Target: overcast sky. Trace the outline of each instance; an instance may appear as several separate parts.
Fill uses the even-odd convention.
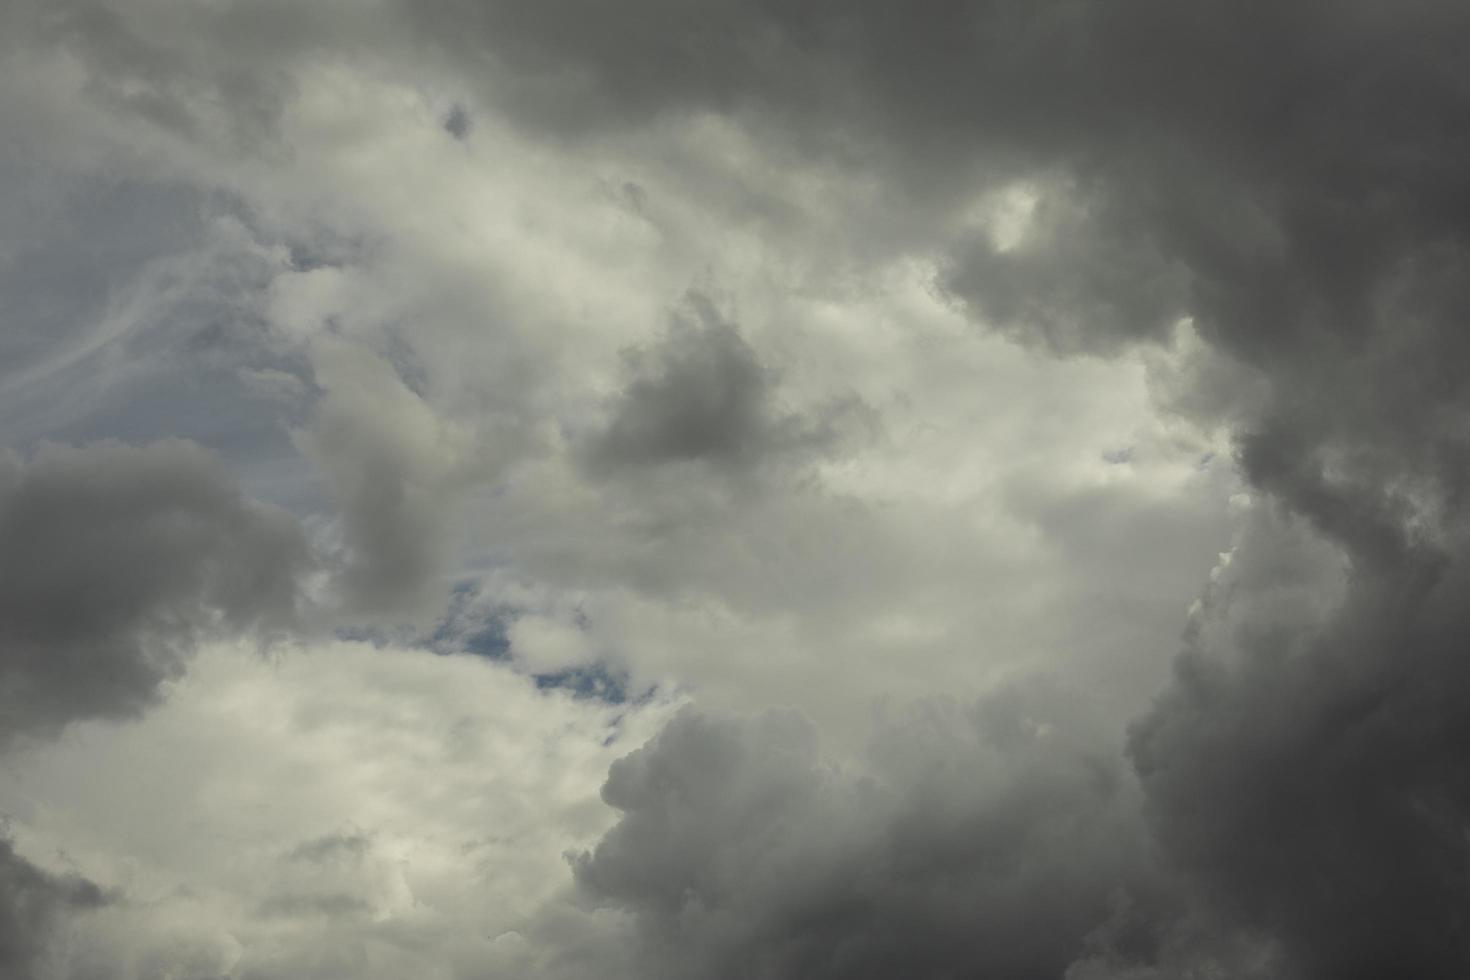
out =
[[[1470,4],[1428,0],[0,0],[0,976],[32,980],[1461,980],[1470,974],[1470,45]]]

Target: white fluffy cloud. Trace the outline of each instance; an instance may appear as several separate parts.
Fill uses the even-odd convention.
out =
[[[0,796],[19,853],[56,873],[82,869],[113,901],[74,919],[54,965],[56,976],[152,977],[161,975],[314,976],[476,976],[552,919],[559,904],[573,914],[565,853],[589,847],[612,821],[597,793],[611,762],[648,738],[672,709],[667,700],[623,707],[538,688],[529,679],[483,659],[342,642],[262,657],[252,649],[220,644],[206,648],[163,705],[137,724],[79,724],[60,741],[9,757]]]

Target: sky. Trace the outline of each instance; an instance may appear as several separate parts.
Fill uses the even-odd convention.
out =
[[[1470,522],[1470,6],[1450,0],[312,0],[4,0],[0,19],[0,975],[25,980],[1456,980],[1470,974]]]

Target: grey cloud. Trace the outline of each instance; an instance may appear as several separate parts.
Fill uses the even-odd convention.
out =
[[[282,630],[294,624],[302,575],[310,566],[311,555],[295,522],[285,513],[245,500],[217,459],[191,443],[166,442],[138,448],[106,443],[79,449],[45,445],[27,462],[12,454],[0,456],[0,739],[55,732],[73,719],[129,717],[154,701],[163,682],[180,674],[198,638],[218,630]]]
[[[570,0],[536,6],[446,1],[415,6],[411,19],[455,50],[483,55],[510,106],[534,124],[575,132],[641,125],[671,112],[722,111],[754,125],[803,134],[802,147],[826,165],[881,176],[899,208],[916,209],[930,225],[999,181],[1044,176],[1070,188],[1064,216],[1027,250],[1002,254],[973,240],[957,246],[945,282],[984,311],[1029,324],[1051,343],[1086,349],[1111,347],[1121,339],[1159,336],[1162,321],[1192,311],[1225,346],[1259,355],[1368,325],[1371,301],[1385,280],[1443,245],[1462,241],[1470,186],[1463,174],[1464,67],[1457,51],[1470,23],[1460,6],[1433,0],[1398,5],[1252,2],[1135,0],[1108,4],[947,0],[918,10],[880,3],[648,2],[608,10]]]
[[[776,375],[761,361],[733,324],[724,319],[707,298],[693,293],[657,349],[630,351],[627,356],[628,384],[613,407],[611,422],[587,447],[588,461],[597,469],[682,462],[701,462],[733,469],[746,469],[799,449],[820,449],[838,435],[830,425],[810,422],[780,409]]]
[[[344,553],[334,581],[347,616],[399,619],[423,616],[447,598],[437,578],[446,572],[451,548],[450,521],[462,491],[486,466],[468,433],[440,419],[423,399],[406,385],[392,364],[363,347],[334,340],[318,345],[312,356],[317,381],[324,391],[309,425],[295,433],[297,444],[322,472],[340,513]]]
[[[893,246],[939,251],[944,288],[1013,335],[1064,352],[1094,352],[1166,337],[1172,320],[1188,315],[1204,340],[1265,379],[1246,410],[1214,400],[1209,409],[1243,420],[1239,457],[1247,479],[1343,549],[1355,579],[1339,612],[1325,621],[1236,636],[1224,666],[1190,648],[1158,705],[1137,727],[1132,745],[1160,842],[1229,920],[1273,935],[1294,977],[1464,976],[1469,970],[1465,768],[1467,686],[1461,613],[1467,550],[1463,512],[1470,462],[1470,336],[1463,323],[1470,273],[1470,88],[1463,48],[1470,35],[1470,11],[1458,3],[1191,2],[975,2],[909,7],[872,3],[647,5],[602,12],[574,3],[539,5],[534,17],[500,5],[437,5],[476,28],[457,43],[498,49],[522,84],[510,90],[524,119],[566,135],[645,124],[668,114],[716,110],[801,144],[825,166],[881,177],[893,207],[911,209],[935,227]],[[982,192],[1040,178],[1044,195],[1030,234],[1009,250],[944,221]],[[721,881],[694,878],[695,896]],[[651,908],[658,892],[629,899]]]
[[[42,966],[55,933],[71,915],[108,904],[109,897],[91,881],[74,876],[56,877],[38,868],[17,854],[9,840],[0,838],[0,970],[10,977],[29,978]]]
[[[1415,533],[1413,502],[1398,495],[1388,482],[1360,473],[1334,473],[1322,450],[1301,436],[1277,426],[1245,434],[1240,440],[1239,462],[1247,478],[1293,510],[1308,517],[1322,533],[1345,546],[1364,572],[1419,572],[1432,575],[1441,561],[1435,542]]]
[[[1060,353],[1097,352],[1160,339],[1185,314],[1209,344],[1262,376],[1264,389],[1195,401],[1199,413],[1241,420],[1241,468],[1263,497],[1279,501],[1344,552],[1352,584],[1335,615],[1234,620],[1243,597],[1281,585],[1265,538],[1242,543],[1234,598],[1211,597],[1205,613],[1234,625],[1208,652],[1195,634],[1158,706],[1136,727],[1131,746],[1160,845],[1225,919],[1279,943],[1291,974],[1303,977],[1465,976],[1466,674],[1459,603],[1467,554],[1463,508],[1470,466],[1470,333],[1462,328],[1470,273],[1470,148],[1465,5],[1451,2],[948,0],[927,5],[644,0],[616,5],[561,0],[532,4],[432,0],[397,5],[402,19],[483,75],[486,96],[528,126],[563,139],[599,139],[685,113],[718,111],[836,171],[875,179],[897,251],[938,254],[941,286],[983,320]],[[986,847],[998,840],[1032,853],[995,813],[1030,796],[1025,777],[948,811],[937,788],[913,812],[883,794],[870,822],[840,823],[864,791],[824,772],[800,733],[774,723],[771,737],[685,720],[608,782],[624,822],[577,871],[589,893],[636,911],[651,949],[705,963],[709,974],[835,975],[845,969],[1054,975],[1107,915],[1102,882],[1128,877],[1132,857],[1094,874],[1114,854],[1083,820],[1071,866],[1033,881],[1051,904],[995,902]],[[72,588],[75,561],[4,619],[12,676],[45,696],[16,702],[23,727],[137,709],[178,661],[146,661],[133,637],[183,606],[191,629],[206,598],[170,577],[153,537],[121,546],[145,591],[103,604]],[[641,365],[591,456],[617,465],[697,460],[742,467],[806,436],[773,406],[771,379],[732,328],[696,314],[695,325]],[[360,423],[376,392],[352,398],[330,394],[305,439],[343,504],[349,588],[363,610],[420,595],[446,547],[439,517],[454,482],[411,447],[442,445],[432,425],[410,434]],[[230,66],[172,57],[95,4],[86,17],[63,17],[59,36],[90,65],[96,98],[178,135],[214,134],[226,146],[267,134],[284,91],[241,65],[262,48],[258,29]],[[1043,196],[1031,230],[1010,250],[952,220],[979,194],[1041,177]],[[64,648],[123,667],[91,693],[16,638],[55,635],[81,630]],[[1111,950],[1074,970],[1167,971],[1164,950]],[[1055,801],[1061,813],[1094,812],[1093,783],[1074,773]],[[998,909],[991,932],[949,918],[964,903]],[[6,547],[0,571],[24,590],[33,580],[17,570]],[[938,752],[959,770],[989,755]],[[211,122],[210,100],[238,106],[237,115]],[[6,534],[28,530],[6,497]],[[72,542],[69,515],[44,532]],[[914,922],[891,895],[931,914]],[[1036,913],[1014,928],[1010,908]]]
[[[1189,268],[1170,254],[1135,202],[1109,199],[1095,191],[1053,188],[1034,208],[1027,233],[1014,247],[1003,249],[983,236],[963,244],[951,257],[942,281],[947,290],[964,301],[979,317],[1023,341],[1038,339],[1049,349],[1061,353],[1110,348],[1125,340],[1168,338],[1172,326],[1189,311]]]
[[[34,42],[69,52],[86,74],[85,94],[113,114],[156,129],[159,135],[186,140],[231,154],[258,156],[280,155],[285,149],[278,132],[279,119],[293,91],[289,74],[283,68],[320,38],[318,22],[274,3],[267,12],[232,3],[210,12],[170,12],[161,18],[157,10],[96,0],[70,0],[41,4],[23,1],[17,5],[17,19]]]
[[[295,919],[318,917],[333,919],[363,918],[371,915],[375,909],[371,903],[357,896],[343,893],[323,894],[286,894],[274,896],[261,903],[257,911],[262,916]]]
[[[446,132],[458,140],[462,141],[468,138],[472,128],[472,118],[468,110],[461,104],[456,103],[452,106],[443,119],[443,126]]]
[[[286,857],[289,861],[316,864],[328,864],[338,862],[353,864],[360,862],[372,847],[372,838],[360,833],[344,833],[325,836],[304,842],[291,850]]]
[[[1119,902],[1155,903],[1162,892],[1151,872],[1136,811],[1137,799],[1119,755],[1089,729],[1084,704],[1044,687],[1006,692],[969,709],[945,702],[927,704],[879,729],[866,773],[842,771],[822,761],[813,729],[798,715],[780,712],[742,721],[681,714],[651,744],[612,766],[602,795],[623,817],[594,850],[576,859],[576,877],[585,896],[635,914],[645,975],[725,977],[1058,977],[1084,950],[1087,937],[1119,913]],[[1125,954],[1148,960],[1156,941],[1146,927],[1116,937]]]
[[[1303,579],[1289,552],[1262,539],[1241,555],[1253,564],[1211,595],[1201,623],[1209,629],[1230,628],[1224,637],[1195,633],[1159,703],[1132,731],[1132,748],[1158,840],[1175,864],[1201,884],[1228,916],[1279,939],[1292,976],[1317,980],[1408,975],[1431,978],[1463,976],[1470,965],[1464,910],[1470,903],[1470,849],[1465,832],[1470,770],[1462,748],[1470,737],[1464,707],[1470,700],[1470,669],[1464,656],[1466,572],[1462,559],[1427,579],[1413,563],[1382,568],[1359,562],[1335,605],[1270,610],[1299,589]]]

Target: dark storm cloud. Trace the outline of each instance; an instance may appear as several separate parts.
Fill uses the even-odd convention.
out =
[[[569,0],[534,5],[433,0],[404,14],[452,51],[480,56],[495,76],[499,101],[534,125],[576,134],[642,124],[672,113],[721,110],[769,129],[799,134],[803,148],[830,166],[880,175],[896,201],[932,220],[1006,177],[1048,181],[1067,190],[1043,209],[1041,235],[1018,252],[1000,252],[981,237],[955,246],[945,281],[954,293],[988,316],[1024,322],[1064,348],[1105,349],[1121,339],[1159,336],[1170,318],[1191,312],[1225,345],[1258,356],[1309,343],[1316,332],[1366,329],[1376,293],[1438,244],[1455,245],[1470,211],[1470,180],[1464,176],[1467,69],[1459,53],[1470,24],[1464,5],[1432,0],[1405,3],[1123,0],[1119,2],[944,0],[918,8],[875,2],[640,2],[612,7]]]
[[[130,717],[155,700],[161,683],[180,674],[196,640],[215,631],[278,630],[291,626],[296,616],[300,578],[311,558],[297,525],[288,515],[243,499],[220,462],[192,443],[166,442],[139,448],[101,444],[79,449],[45,445],[27,462],[12,454],[0,456],[0,742],[21,734],[50,735],[74,719]]]
[[[10,840],[0,839],[0,972],[9,977],[31,978],[45,955],[52,935],[71,914],[105,905],[109,898],[92,882],[76,877],[57,877],[46,873],[16,854]]]
[[[1126,906],[1156,902],[1161,891],[1148,872],[1143,835],[1130,813],[1136,804],[1119,755],[1089,727],[1075,700],[1043,689],[1012,690],[967,709],[948,703],[931,703],[882,728],[870,753],[871,775],[834,770],[820,759],[813,729],[799,715],[775,713],[747,721],[715,720],[686,711],[650,744],[612,767],[602,795],[623,817],[594,850],[576,861],[577,882],[588,897],[635,913],[646,975],[719,977],[972,977],[1055,978],[1084,953],[1090,935],[1113,919],[1117,955],[1147,960],[1157,940]]]
[[[613,406],[611,423],[589,445],[586,456],[595,469],[698,461],[729,468],[745,468],[802,447],[817,449],[837,436],[830,427],[781,412],[777,398],[776,378],[770,368],[764,366],[733,324],[725,321],[707,298],[693,293],[658,348],[632,351],[627,355],[628,385]]]
[[[1113,347],[1119,339],[1136,337],[1167,338],[1170,328],[1188,311],[1188,269],[1170,256],[1127,202],[1074,200],[1072,189],[1065,189],[1057,199],[1042,199],[1035,207],[1028,236],[1013,248],[1002,250],[985,238],[971,240],[955,251],[943,284],[985,320],[1024,342],[1039,339],[1046,347],[1063,353]]]
[[[1458,977],[1470,966],[1470,938],[1464,913],[1470,906],[1470,844],[1465,833],[1470,806],[1470,711],[1470,658],[1465,657],[1470,618],[1465,611],[1466,567],[1462,557],[1436,575],[1404,562],[1387,570],[1358,566],[1341,609],[1320,627],[1304,616],[1266,625],[1247,618],[1236,627],[1228,656],[1214,655],[1195,641],[1179,661],[1174,682],[1132,734],[1132,749],[1159,841],[1181,868],[1203,884],[1229,916],[1278,937],[1297,978]],[[1208,601],[1224,614],[1249,591],[1279,598],[1293,583],[1274,578],[1268,544],[1256,546],[1268,560]]]
[[[1343,549],[1355,577],[1343,609],[1329,620],[1242,634],[1224,661],[1192,649],[1131,742],[1160,844],[1230,923],[1271,936],[1293,977],[1462,976],[1470,973],[1467,712],[1466,621],[1460,612],[1470,558],[1463,512],[1470,456],[1470,78],[1470,8],[1453,2],[1076,2],[802,3],[471,4],[445,1],[414,15],[450,49],[488,52],[501,102],[527,124],[573,138],[699,111],[721,111],[833,168],[881,178],[889,202],[931,228],[893,244],[941,254],[940,286],[980,319],[1059,352],[1098,352],[1166,338],[1186,315],[1214,350],[1258,370],[1265,384],[1248,405],[1211,404],[1210,411],[1247,422],[1239,434],[1241,469],[1256,488]],[[884,920],[863,889],[882,844],[867,840],[824,871],[851,903],[783,909],[736,848],[758,827],[776,839],[813,807],[822,781],[786,747],[730,749],[742,736],[701,733],[687,722],[609,781],[609,800],[627,811],[623,824],[578,871],[585,885],[637,911],[652,935],[699,946],[719,970],[779,976],[842,971],[828,957]],[[705,424],[673,425],[679,387],[652,382],[630,395],[618,442],[652,456],[736,450],[754,426],[750,379]],[[1038,194],[1029,229],[1009,246],[944,222],[976,198],[1020,182]],[[952,893],[927,922],[938,938],[912,975],[1053,972],[1057,963],[1018,959],[999,969],[941,936]],[[767,753],[778,772],[757,778],[747,811],[741,759]],[[677,758],[684,741],[726,780],[708,782]],[[860,962],[894,968],[881,927]],[[680,837],[706,819],[722,833]],[[921,871],[934,886],[948,880],[938,865]]]

